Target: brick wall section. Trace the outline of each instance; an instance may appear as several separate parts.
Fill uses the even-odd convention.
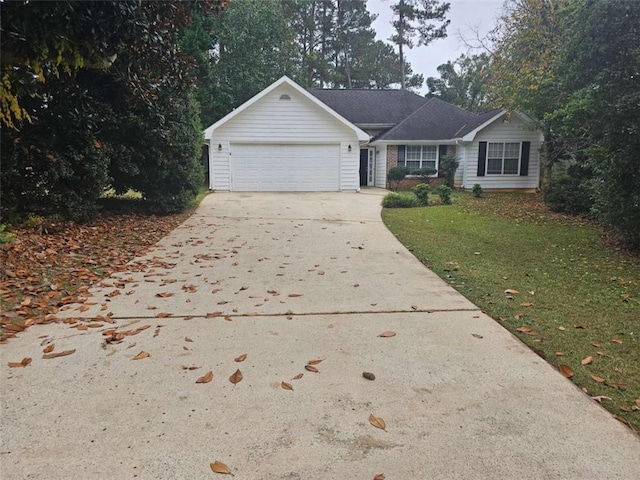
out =
[[[388,145],[387,148],[387,173],[388,173],[390,169],[397,166],[398,164],[398,146],[396,145]]]
[[[398,165],[398,145],[387,145],[387,173],[392,168]],[[424,183],[420,179],[416,178],[408,178],[401,181],[399,185],[399,190],[408,190],[420,183]],[[431,187],[435,187],[444,183],[443,178],[432,178],[427,181]],[[447,145],[447,155],[456,156],[456,145]],[[387,187],[389,187],[388,182],[387,183]]]

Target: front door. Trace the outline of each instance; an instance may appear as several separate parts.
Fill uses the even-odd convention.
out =
[[[367,186],[368,184],[369,155],[369,150],[365,148],[366,149],[360,149],[360,168],[359,170],[360,186]]]

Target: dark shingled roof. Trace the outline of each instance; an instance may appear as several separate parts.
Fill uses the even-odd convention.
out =
[[[397,124],[424,105],[428,100],[407,90],[361,89],[308,89],[310,93],[345,118],[356,125],[369,124]]]

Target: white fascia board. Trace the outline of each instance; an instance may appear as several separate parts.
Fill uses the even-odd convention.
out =
[[[368,134],[346,119],[330,108],[292,80],[286,76],[284,76],[260,92],[243,104],[207,128],[204,132],[205,138],[210,139],[215,129],[226,123],[277,88],[283,84],[288,85],[303,96],[349,128],[354,131],[359,141],[367,141],[371,138]]]
[[[374,146],[397,145],[455,145],[458,139],[448,139],[436,140],[384,140],[371,142],[370,145]]]
[[[467,134],[462,137],[462,141],[473,141],[478,132],[485,128],[507,113],[507,111],[503,109],[494,116]]]

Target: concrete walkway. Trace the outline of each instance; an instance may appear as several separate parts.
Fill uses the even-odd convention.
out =
[[[2,348],[0,475],[2,479],[215,479],[209,465],[216,460],[227,464],[237,479],[371,479],[380,472],[388,479],[637,479],[640,471],[640,441],[581,391],[417,261],[386,229],[380,219],[381,190],[366,190],[360,193],[258,194],[216,193],[207,197],[195,214],[136,263],[92,289],[84,306],[76,305],[58,315],[82,321],[33,327]],[[103,330],[131,331],[149,326],[119,343],[104,343]],[[75,354],[53,359],[42,359],[42,350],[51,340],[56,352],[75,348]],[[34,362],[26,368],[8,368],[5,363],[32,356]],[[386,432],[369,424],[370,413],[386,421]],[[214,373],[211,383],[194,383],[209,370]],[[315,373],[304,368],[311,359],[321,359]],[[239,368],[243,380],[234,385],[228,379]],[[113,324],[88,319],[109,314]],[[374,372],[375,382],[362,378],[362,371]],[[397,333],[391,338],[377,336],[387,330]],[[141,350],[151,356],[133,361]],[[294,390],[282,389],[283,380]],[[242,363],[233,360],[246,353]]]

